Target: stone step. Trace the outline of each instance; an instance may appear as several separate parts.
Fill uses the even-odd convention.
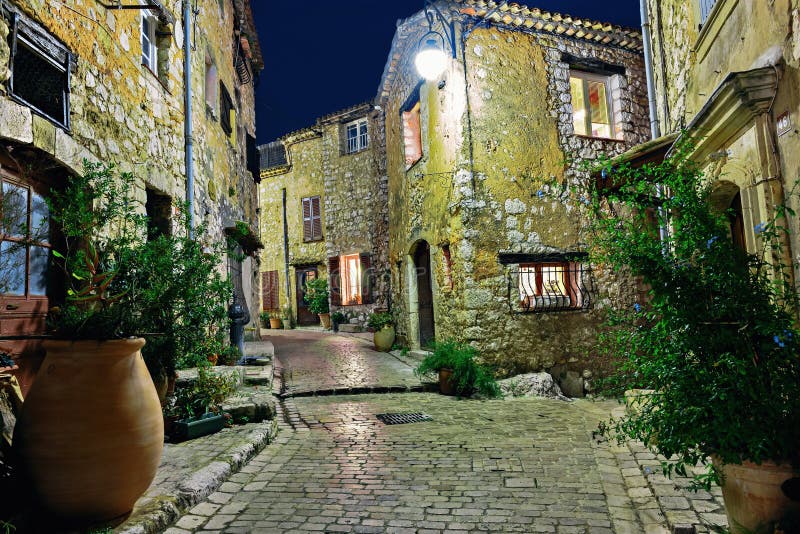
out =
[[[274,419],[276,412],[276,403],[275,398],[268,390],[249,388],[241,388],[237,393],[225,400],[221,406],[222,410],[230,414],[235,424],[252,423],[256,423]]]
[[[359,333],[363,331],[362,326],[355,324],[340,324],[338,328],[340,332],[351,333]]]

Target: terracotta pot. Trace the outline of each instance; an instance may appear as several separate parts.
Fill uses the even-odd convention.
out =
[[[391,350],[395,340],[395,330],[393,326],[387,325],[380,330],[374,332],[373,340],[376,350],[382,352],[387,352]]]
[[[326,330],[331,328],[331,322],[330,313],[320,313],[322,314],[318,314],[322,325]]]
[[[15,430],[14,445],[40,502],[53,513],[69,523],[119,522],[129,514],[138,498],[145,492],[153,480],[160,461],[164,437],[162,412],[156,391],[140,352],[144,339],[105,341],[48,341],[44,343],[47,355],[22,408]]]
[[[454,385],[452,381],[453,370],[444,368],[439,370],[439,385],[441,394],[451,396],[455,394],[455,390]]]
[[[280,318],[272,318],[272,316],[269,320],[270,328],[273,329],[280,329],[282,326],[282,322]]]
[[[730,464],[722,466],[723,480],[722,490],[731,534],[742,534],[758,532],[773,532],[775,523],[784,518],[789,512],[800,513],[800,502],[792,501],[783,493],[781,486],[785,481],[795,476],[791,465],[765,462],[760,465],[745,461],[742,465]],[[715,458],[714,465],[719,469],[721,463]]]

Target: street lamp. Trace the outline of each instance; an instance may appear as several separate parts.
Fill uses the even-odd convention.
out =
[[[445,48],[449,45],[451,58],[456,59],[455,32],[453,22],[447,20],[436,5],[436,0],[425,0],[424,9],[429,29],[419,42],[417,54],[415,58],[415,65],[419,74],[428,81],[437,80],[446,69],[448,62],[448,56]],[[438,23],[442,30],[438,31],[433,28]]]

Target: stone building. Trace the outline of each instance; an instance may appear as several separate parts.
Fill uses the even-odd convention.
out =
[[[331,312],[342,311],[353,324],[363,326],[370,311],[388,306],[388,268],[387,261],[388,219],[386,211],[387,186],[384,151],[383,113],[366,102],[319,119],[314,126],[283,136],[280,140],[261,146],[262,166],[260,190],[261,233],[264,244],[261,260],[262,292],[262,310],[275,311],[288,304],[292,309],[292,316],[298,325],[318,324],[318,317],[309,312],[303,298],[306,280],[327,276],[331,291]]]
[[[655,90],[651,96],[661,139],[637,150],[641,157],[656,157],[672,144],[684,128],[695,143],[693,158],[703,166],[708,179],[713,180],[716,189],[712,199],[719,208],[732,210],[731,231],[735,241],[749,252],[756,254],[763,246],[756,228],[775,216],[775,206],[785,201],[796,212],[799,206],[796,185],[800,176],[800,47],[800,3],[795,0],[647,0],[651,30],[652,68]],[[795,216],[789,218],[790,242],[784,246],[785,264],[797,266],[800,249],[800,224]]]
[[[136,179],[135,197],[143,213],[147,212],[164,231],[170,231],[179,204],[187,198],[185,147],[184,21],[182,0],[152,0],[145,5],[120,9],[118,3],[93,0],[54,1],[34,0],[0,0],[0,177],[4,191],[23,191],[34,217],[47,216],[42,198],[83,170],[82,159],[115,163],[120,171],[132,172]],[[222,240],[224,231],[240,220],[256,228],[258,161],[256,149],[253,80],[264,67],[249,2],[242,0],[200,0],[191,3],[196,12],[191,21],[192,117],[194,124],[194,203],[192,207],[196,222],[208,224],[210,240]],[[38,333],[42,328],[50,301],[60,297],[47,293],[47,242],[29,247],[20,284],[0,296],[0,335]],[[34,344],[15,343],[14,354],[22,359],[20,378],[25,385],[38,367]],[[253,262],[246,262],[241,284],[253,314],[257,313],[257,273]]]
[[[603,154],[614,156],[648,139],[647,98],[641,36],[637,31],[518,5],[472,0],[435,2],[444,20],[452,22],[454,50],[442,39],[450,59],[444,74],[432,81],[423,81],[414,66],[414,56],[430,29],[424,10],[399,22],[376,100],[386,115],[386,149],[389,195],[389,258],[392,274],[392,309],[398,321],[398,332],[412,348],[434,339],[456,338],[470,342],[505,374],[556,368],[558,377],[592,368],[589,350],[597,335],[602,309],[613,299],[635,299],[636,289],[584,263],[583,210],[552,200],[550,184],[587,179],[579,170],[581,161]],[[583,393],[579,379],[569,394]],[[448,28],[432,16],[436,31]]]

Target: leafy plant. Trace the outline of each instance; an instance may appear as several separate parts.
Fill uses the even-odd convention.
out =
[[[385,327],[394,325],[394,318],[390,312],[379,312],[370,314],[368,321],[368,327],[369,327],[376,331],[379,331]]]
[[[457,395],[462,396],[468,396],[476,393],[491,398],[499,397],[501,393],[499,387],[490,370],[486,367],[476,362],[477,352],[475,348],[468,344],[461,343],[451,340],[433,343],[433,353],[425,357],[415,370],[415,374],[420,377],[436,372],[442,369],[452,369],[451,382]]]
[[[333,322],[337,324],[341,324],[347,321],[347,317],[344,313],[336,311],[331,316],[332,323]]]
[[[740,249],[731,237],[731,212],[713,208],[710,198],[714,187],[688,158],[691,147],[683,144],[661,164],[649,164],[639,168],[602,162],[606,186],[580,193],[589,209],[592,262],[640,277],[649,289],[649,302],[610,311],[607,333],[602,336],[600,346],[604,353],[621,357],[614,376],[605,383],[608,390],[620,395],[629,387],[654,389],[639,409],[603,425],[600,430],[619,439],[639,439],[671,461],[664,463],[664,473],[686,475],[687,468],[700,462],[707,465],[711,454],[728,463],[798,460],[800,448],[800,396],[796,395],[800,376],[800,335],[795,327],[795,294],[783,255],[787,207],[776,206],[776,220],[760,222],[754,229],[762,253],[752,255]],[[720,479],[711,465],[706,473],[697,477],[695,482],[706,487]],[[658,227],[671,228],[664,240],[658,240]]]
[[[270,317],[270,313],[266,311],[262,311],[259,315],[262,324],[267,325],[269,324]]]
[[[215,373],[206,365],[198,368],[198,377],[191,385],[179,388],[176,392],[173,413],[182,419],[199,417],[208,412],[218,412],[220,404],[235,391],[236,378],[229,373]]]
[[[317,314],[329,313],[329,293],[327,280],[323,278],[316,278],[306,282],[304,299],[308,306],[310,312]]]

